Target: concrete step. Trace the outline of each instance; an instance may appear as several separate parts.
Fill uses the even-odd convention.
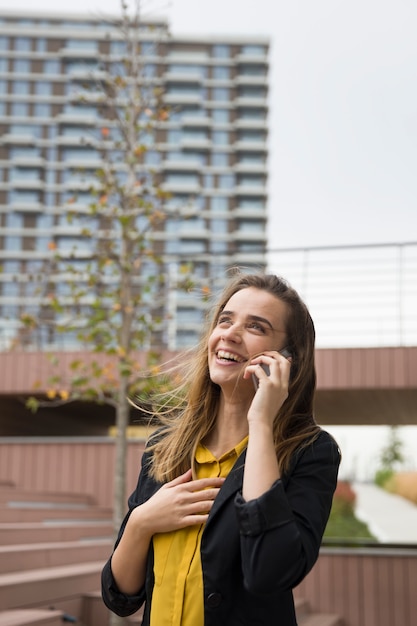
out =
[[[80,520],[112,520],[112,510],[108,508],[91,506],[87,507],[71,507],[63,504],[51,506],[50,504],[43,503],[39,506],[40,503],[27,503],[13,502],[15,503],[4,505],[0,505],[0,522],[4,523],[17,522],[36,522],[53,520],[57,519]]]
[[[10,573],[0,575],[0,605],[1,609],[44,608],[50,606],[62,607],[65,599],[81,597],[84,593],[100,589],[100,578],[103,562],[102,560],[89,563],[85,563]]]
[[[54,610],[24,609],[19,609],[15,610],[0,611],[0,626],[62,626],[62,612]]]
[[[80,541],[51,542],[34,544],[0,545],[0,574],[52,567],[103,560],[103,564],[112,552],[113,540],[109,538],[93,538]]]
[[[52,503],[56,504],[63,503],[69,505],[90,506],[95,504],[94,500],[90,495],[77,493],[45,492],[41,492],[21,490],[13,486],[4,486],[0,486],[0,503],[16,502],[35,503],[43,502],[44,503]]]
[[[45,543],[49,541],[53,542],[72,541],[90,538],[109,538],[113,537],[113,524],[107,520],[97,521],[90,521],[72,522],[55,520],[47,523],[0,523],[0,545],[10,545],[34,543]]]
[[[81,620],[82,624],[90,626],[108,626],[109,620],[110,612],[104,604],[99,591],[84,594],[83,599]],[[143,606],[142,608],[134,614],[125,618],[124,621],[125,626],[139,626],[142,624],[143,612]]]

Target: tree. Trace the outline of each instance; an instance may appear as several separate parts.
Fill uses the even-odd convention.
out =
[[[126,5],[122,3],[121,19],[111,25],[104,52],[99,55],[96,68],[82,82],[74,80],[74,105],[81,107],[96,107],[100,113],[98,125],[88,129],[78,145],[87,151],[96,151],[101,165],[95,170],[74,168],[74,177],[91,195],[91,202],[86,206],[79,203],[79,194],[72,193],[63,208],[70,226],[77,229],[77,241],[70,251],[64,251],[52,240],[49,245],[50,253],[42,272],[38,275],[40,290],[40,307],[36,314],[29,313],[22,317],[23,328],[32,338],[36,334],[50,341],[56,339],[58,332],[73,337],[77,345],[90,349],[91,359],[74,359],[64,379],[55,373],[49,378],[48,399],[54,402],[64,402],[77,398],[109,403],[114,407],[116,416],[116,452],[114,516],[115,529],[119,528],[125,505],[125,478],[126,434],[130,409],[128,398],[139,393],[146,394],[153,380],[136,377],[139,369],[158,375],[158,351],[165,345],[162,322],[167,284],[157,236],[166,215],[167,194],[163,190],[158,172],[152,169],[151,162],[159,126],[168,119],[169,111],[164,103],[163,91],[155,80],[143,54],[142,28],[140,2],[136,0],[134,14],[130,14]],[[182,284],[188,286],[187,268],[179,268]],[[39,397],[31,397],[28,404],[34,411],[40,403]],[[158,46],[156,37],[145,45]],[[181,288],[180,283],[170,288]]]
[[[391,426],[389,432],[389,437],[387,445],[382,449],[379,458],[380,466],[375,475],[375,483],[381,487],[385,487],[387,483],[393,476],[397,467],[404,462],[404,458],[402,450],[403,446],[403,443],[399,437],[398,433],[397,426]]]

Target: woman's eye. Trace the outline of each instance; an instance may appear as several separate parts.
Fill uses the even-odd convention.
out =
[[[218,320],[217,324],[220,326],[221,325],[230,325],[231,323],[231,319],[227,317],[220,317]]]
[[[262,325],[257,322],[252,322],[249,324],[249,328],[262,332],[264,332],[264,329]]]

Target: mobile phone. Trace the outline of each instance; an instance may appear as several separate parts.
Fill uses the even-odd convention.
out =
[[[287,359],[292,357],[292,355],[290,351],[287,347],[284,347],[283,349],[278,352]]]
[[[287,347],[284,347],[283,349],[278,352],[287,359],[291,358],[293,356],[292,355],[290,351]],[[252,378],[256,391],[259,385],[259,381],[258,377],[254,374],[252,374]],[[268,376],[270,375],[270,369],[268,365],[263,363],[260,364]]]
[[[252,374],[252,379],[254,384],[255,390],[257,390],[259,385],[259,381],[258,377],[254,374]],[[267,375],[268,377],[270,374],[270,370],[269,365],[262,363],[260,365]]]

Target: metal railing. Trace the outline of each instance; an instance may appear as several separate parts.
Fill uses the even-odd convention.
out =
[[[299,293],[308,306],[316,326],[318,347],[373,347],[417,345],[417,242],[375,244],[273,249],[269,250],[269,270],[286,278]]]

